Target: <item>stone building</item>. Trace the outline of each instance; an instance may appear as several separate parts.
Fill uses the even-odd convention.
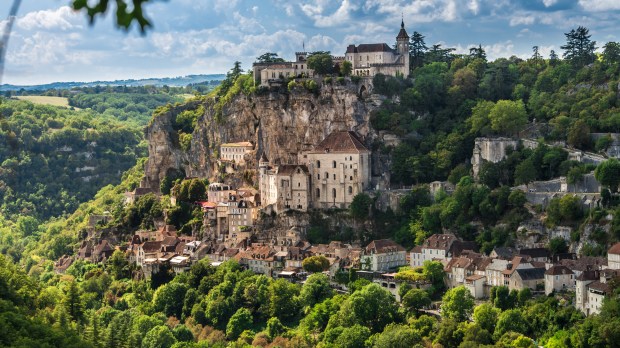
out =
[[[396,49],[391,48],[388,44],[382,43],[351,45],[348,46],[345,54],[345,59],[352,63],[352,74],[358,76],[367,76],[372,77],[380,73],[386,75],[407,77],[409,74],[409,37],[404,27],[404,22],[401,21],[401,27],[396,39]]]
[[[575,277],[573,272],[565,266],[559,265],[554,265],[545,271],[545,294],[548,295],[554,292],[571,291],[575,289]]]
[[[278,62],[256,63],[253,64],[253,74],[254,80],[265,86],[275,83],[279,83],[283,82],[285,78],[289,78],[314,77],[314,69],[308,68],[307,63],[308,52],[295,52],[295,61],[291,62]]]
[[[609,269],[620,270],[620,243],[615,243],[608,251],[608,267]]]
[[[221,202],[227,202],[231,196],[229,195],[233,195],[237,192],[229,185],[218,183],[211,183],[208,187],[207,194],[208,202],[218,203]]]
[[[237,164],[245,164],[246,158],[253,150],[253,145],[249,142],[237,142],[235,143],[225,143],[220,146],[220,160],[235,162]]]
[[[356,194],[360,193],[370,188],[371,172],[370,157],[372,152],[366,148],[357,134],[351,131],[334,131],[327,136],[314,150],[303,153],[300,159],[301,163],[306,164],[310,174],[311,190],[309,197],[313,207],[318,209],[337,208],[348,208]]]
[[[407,265],[406,256],[406,249],[400,245],[389,239],[385,239],[381,240],[375,240],[363,249],[363,254],[360,259],[361,264],[363,269],[371,271],[384,271],[393,270],[401,266]]]
[[[264,156],[259,163],[259,167],[260,193],[263,206],[273,205],[276,212],[292,209],[303,211],[307,211],[309,204],[309,199],[308,194],[310,187],[309,173],[307,166],[294,164],[282,165],[270,168]]]

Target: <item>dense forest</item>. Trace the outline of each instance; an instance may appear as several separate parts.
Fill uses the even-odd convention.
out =
[[[616,347],[620,334],[620,288],[613,284],[614,294],[605,300],[601,315],[586,317],[572,306],[571,297],[533,297],[529,290],[509,291],[507,287],[493,287],[489,301],[475,302],[465,287],[444,290],[442,264],[427,261],[422,268],[398,270],[397,278],[431,283],[427,290],[404,285],[399,288],[401,303],[380,286],[358,278],[355,271],[337,273],[336,280],[349,290],[336,292],[322,273],[311,274],[303,285],[255,274],[230,260],[214,268],[205,258],[192,266],[189,272],[177,275],[165,269],[149,280],[133,279],[135,269],[118,250],[103,265],[76,260],[63,275],[54,273],[53,260],[74,251],[90,215],[109,211],[113,218],[107,227],[133,230],[164,214],[181,229],[201,219],[194,206],[169,207],[167,196],[146,195],[128,207],[122,204],[123,191],[136,187],[143,173],[144,145],[138,125],[144,123],[144,113],[166,98],[142,99],[144,95],[102,94],[90,91],[69,97],[73,106],[92,110],[78,111],[4,100],[0,106],[2,121],[0,191],[4,217],[0,216],[0,251],[0,283],[0,345],[12,347],[42,346],[85,347],[482,347]],[[598,223],[611,213],[610,234],[598,235],[588,254],[600,254],[610,242],[620,240],[620,212],[617,206],[618,174],[605,176],[607,166],[613,174],[616,162],[606,161],[594,171],[611,197],[603,205],[584,214],[572,198],[553,199],[546,209],[526,204],[525,194],[509,187],[564,175],[577,178],[595,167],[568,160],[567,151],[556,142],[580,149],[602,153],[610,141],[593,141],[589,134],[619,132],[620,120],[618,99],[620,44],[609,41],[598,54],[586,28],[579,28],[566,34],[563,59],[555,53],[544,59],[535,46],[530,60],[513,57],[488,61],[482,47],[474,47],[467,56],[437,45],[427,48],[422,34],[414,33],[411,44],[412,78],[374,76],[374,92],[388,97],[371,116],[372,128],[397,134],[403,140],[396,148],[374,143],[372,149],[392,158],[391,177],[396,184],[414,185],[401,201],[399,213],[374,209],[370,196],[358,195],[348,214],[362,222],[358,231],[335,231],[321,218],[312,217],[307,239],[314,243],[340,239],[346,241],[390,237],[408,248],[419,244],[428,236],[445,230],[477,243],[482,252],[514,244],[518,224],[536,214],[543,214],[549,226],[561,224],[575,228],[571,240],[578,241],[584,225]],[[514,148],[502,162],[484,164],[477,182],[471,178],[469,161],[476,136],[529,136],[541,142],[536,149]],[[263,93],[254,87],[252,79],[237,63],[220,86],[210,93],[219,97],[216,108],[221,109],[239,94]],[[189,143],[201,109],[181,113],[173,126],[179,132],[181,145]],[[447,180],[456,185],[454,193],[431,196],[426,184],[434,180]],[[204,195],[204,181],[179,179],[165,188],[191,193],[190,185]],[[335,72],[321,83],[357,83],[344,71]],[[94,157],[100,176],[84,182],[82,168],[92,165]],[[567,245],[556,240],[549,243],[553,253],[566,252]],[[428,313],[423,309],[441,299],[441,312]],[[314,94],[320,87],[316,82],[302,86]],[[279,92],[298,87],[294,80]],[[64,218],[38,223],[62,214]],[[79,157],[75,149],[92,155]],[[114,185],[124,170],[121,184]]]

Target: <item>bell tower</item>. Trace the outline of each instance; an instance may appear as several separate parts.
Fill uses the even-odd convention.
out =
[[[403,65],[401,72],[403,75],[403,77],[407,77],[409,74],[410,61],[409,50],[409,36],[406,31],[404,27],[404,18],[401,21],[401,27],[399,32],[396,38],[397,48],[397,52],[400,56],[399,59],[399,63]]]

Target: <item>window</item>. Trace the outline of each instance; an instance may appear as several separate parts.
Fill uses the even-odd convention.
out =
[[[353,191],[352,188],[352,186],[349,186],[348,189],[348,194],[351,195]]]
[[[336,161],[333,161],[332,163],[332,167],[335,168],[337,167]]]
[[[320,198],[320,190],[318,187],[316,190],[316,197],[319,198]]]
[[[317,179],[320,179],[320,173],[317,173]]]
[[[329,178],[329,176],[328,172],[325,172],[324,174],[324,178],[327,179]]]
[[[332,195],[335,200],[336,198],[336,190],[334,187],[332,190]]]
[[[333,179],[336,180],[336,174],[333,174]]]
[[[317,164],[317,168],[320,168],[321,167],[320,162],[321,161],[317,161],[316,166]]]

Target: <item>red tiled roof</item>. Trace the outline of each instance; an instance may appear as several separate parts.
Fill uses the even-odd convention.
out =
[[[363,152],[371,152],[364,145],[358,136],[352,131],[334,131],[327,136],[311,153],[347,153],[354,152],[358,153]]]
[[[399,251],[405,251],[405,248],[400,245],[389,239],[383,239],[379,240],[375,240],[370,243],[365,249],[368,254],[372,252],[377,253],[383,253]]]
[[[610,254],[620,254],[620,242],[619,242],[615,244],[608,250],[609,255]]]

